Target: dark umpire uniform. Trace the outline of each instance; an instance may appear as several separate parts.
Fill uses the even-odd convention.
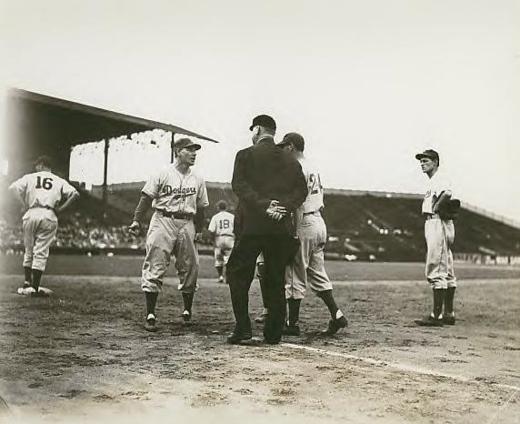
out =
[[[232,188],[239,200],[240,237],[232,252],[227,265],[227,276],[236,323],[234,331],[228,338],[229,343],[235,344],[252,337],[251,323],[248,308],[248,293],[254,275],[257,256],[262,252],[264,256],[265,266],[265,281],[264,285],[266,305],[269,311],[264,327],[265,342],[273,344],[280,342],[285,316],[284,281],[284,270],[289,260],[293,258],[298,246],[291,214],[298,207],[302,204],[308,193],[307,185],[300,164],[290,154],[276,146],[272,135],[262,134],[253,146],[239,151],[236,156],[232,181]],[[268,216],[266,212],[272,200],[276,200],[289,212],[280,222]],[[265,114],[255,118],[250,129],[259,126],[272,129],[273,134],[276,127],[274,120]]]

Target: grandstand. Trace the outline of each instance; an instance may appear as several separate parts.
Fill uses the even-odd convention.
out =
[[[425,245],[423,233],[423,219],[421,215],[421,196],[412,194],[325,189],[325,218],[329,232],[328,253],[343,256],[355,257],[360,260],[403,261],[423,261],[425,253]],[[503,256],[520,256],[520,228],[498,218],[477,212],[471,206],[463,204],[456,227],[457,234],[454,251],[461,255],[482,255],[490,257]],[[145,182],[111,185],[108,190],[108,203],[114,209],[127,214],[129,220]],[[217,202],[222,199],[227,201],[231,209],[235,208],[237,200],[228,183],[209,182],[207,183],[210,206],[207,219],[215,213]],[[103,188],[94,186],[91,192],[93,198],[101,198]]]
[[[8,199],[7,184],[31,169],[33,158],[44,152],[54,157],[57,163],[56,173],[68,178],[71,148],[89,141],[104,140],[103,185],[93,187],[88,191],[76,184],[82,195],[80,200],[61,218],[56,248],[74,252],[116,250],[120,252],[133,251],[141,252],[144,246],[144,238],[130,236],[126,230],[144,183],[108,184],[108,156],[110,140],[122,135],[156,129],[187,135],[212,142],[216,140],[180,127],[26,91],[13,89],[9,93],[7,116],[9,139],[15,141],[4,146],[9,165],[8,174],[0,177],[0,199]],[[423,261],[425,253],[421,207],[421,196],[410,194],[329,189],[325,191],[325,219],[330,233],[326,251],[328,256],[353,260],[403,261]],[[507,263],[520,260],[520,225],[464,203],[456,227],[456,238],[454,251],[459,258],[482,261],[491,261],[500,258]],[[23,249],[18,208],[10,202],[4,201],[1,209],[0,232],[0,250],[6,251]],[[236,207],[236,199],[228,183],[207,183],[210,203],[207,220],[216,212],[216,203],[222,199],[226,200],[232,209]],[[208,244],[211,237],[206,233],[203,238]]]

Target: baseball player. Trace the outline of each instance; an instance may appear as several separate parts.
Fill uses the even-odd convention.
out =
[[[298,237],[300,241],[300,247],[293,261],[287,265],[285,273],[285,294],[288,306],[288,320],[284,329],[284,335],[300,335],[299,320],[300,301],[304,298],[307,282],[311,283],[310,288],[323,300],[331,315],[328,326],[324,333],[331,335],[336,333],[340,329],[346,327],[348,323],[343,313],[338,307],[332,293],[332,285],[324,267],[324,247],[327,240],[327,231],[321,212],[324,207],[323,198],[323,189],[318,171],[307,161],[304,155],[305,142],[303,137],[296,133],[288,133],[278,145],[286,150],[290,151],[299,162],[301,166],[307,182],[308,193],[304,202],[296,211],[296,228]]]
[[[156,331],[156,306],[158,295],[162,288],[163,280],[173,254],[176,259],[175,265],[179,276],[178,290],[182,293],[184,308],[182,317],[185,322],[191,321],[194,294],[197,288],[199,261],[195,240],[199,238],[204,224],[204,209],[209,205],[205,181],[190,169],[195,163],[197,152],[202,146],[187,138],[181,138],[174,144],[175,162],[150,178],[142,190],[141,197],[135,211],[134,217],[129,229],[134,234],[138,233],[145,214],[151,206],[154,210],[150,223],[146,240],[146,253],[142,269],[142,289],[145,294],[147,314],[145,324],[146,331]]]
[[[51,159],[47,156],[41,156],[34,163],[36,172],[25,175],[10,185],[9,190],[22,204],[25,211],[22,219],[25,251],[23,262],[25,281],[23,287],[18,289],[18,293],[24,295],[44,295],[49,293],[40,288],[41,279],[45,270],[51,244],[55,240],[58,224],[57,215],[67,209],[76,199],[79,195],[75,188],[66,181],[52,172]]]
[[[228,261],[231,251],[233,248],[235,239],[234,232],[234,215],[227,211],[227,205],[225,201],[219,201],[217,207],[218,205],[219,212],[212,217],[208,227],[214,238],[214,247],[215,267],[218,273],[218,283],[224,283],[224,268]]]
[[[453,307],[454,295],[457,284],[454,272],[453,257],[451,250],[455,235],[454,223],[452,219],[461,203],[452,198],[451,184],[443,173],[439,171],[439,156],[436,151],[429,149],[416,155],[415,158],[420,161],[421,171],[428,176],[427,188],[422,205],[422,213],[425,219],[425,236],[427,247],[425,274],[433,292],[433,312],[423,319],[414,321],[419,325],[426,326],[441,326],[444,324],[455,325],[455,318]]]

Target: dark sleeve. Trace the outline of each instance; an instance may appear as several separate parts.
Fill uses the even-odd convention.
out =
[[[206,208],[200,207],[197,210],[194,218],[195,232],[198,233],[202,232],[203,228],[204,228],[205,212]]]
[[[143,192],[142,192],[140,197],[139,202],[135,210],[133,220],[141,223],[146,213],[150,208],[152,204],[152,198]]]
[[[285,206],[289,211],[293,211],[297,209],[305,200],[308,194],[308,188],[306,180],[302,170],[301,166],[297,160],[293,160],[288,166],[292,167],[291,173],[293,176],[293,186],[289,193],[280,200],[281,205]]]
[[[237,153],[235,160],[232,182],[232,189],[239,199],[245,203],[261,210],[266,210],[270,203],[271,199],[267,199],[261,198],[259,194],[254,189],[250,184],[246,177],[247,159],[247,152],[243,150]]]

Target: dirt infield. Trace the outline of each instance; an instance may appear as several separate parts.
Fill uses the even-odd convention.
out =
[[[0,281],[1,350],[0,355],[0,394],[9,406],[10,414],[4,416],[15,422],[162,422],[243,422],[244,418],[253,423],[269,420],[275,423],[339,422],[344,423],[514,423],[520,415],[520,279],[476,279],[460,286],[456,303],[458,321],[456,326],[431,329],[415,327],[411,322],[429,309],[429,290],[423,281],[405,281],[337,282],[335,289],[337,300],[346,309],[350,322],[348,330],[329,338],[320,334],[328,319],[325,308],[311,293],[302,305],[302,337],[285,337],[283,344],[276,346],[230,346],[225,344],[225,337],[233,322],[227,286],[203,279],[195,301],[193,325],[184,326],[180,317],[182,300],[175,289],[175,279],[168,279],[158,310],[161,330],[154,335],[141,330],[144,313],[142,296],[135,278],[87,276],[49,276],[43,284],[56,292],[51,298],[32,299],[16,295],[14,290],[23,280],[18,276],[1,276]],[[255,312],[261,307],[258,286],[255,282],[251,295],[251,310]],[[389,267],[383,275],[388,275],[395,268]]]

